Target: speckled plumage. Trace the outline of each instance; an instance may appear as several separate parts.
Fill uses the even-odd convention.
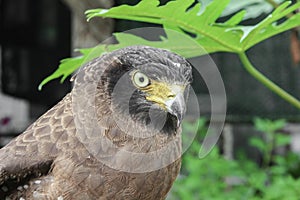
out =
[[[184,84],[189,83],[191,76],[191,67],[183,58],[167,51],[143,46],[135,46],[122,49],[98,58],[86,64],[75,78],[75,88],[57,104],[43,115],[24,132],[0,150],[0,199],[58,199],[62,200],[81,199],[133,199],[154,200],[165,199],[180,169],[181,141],[181,130],[172,122],[173,118],[167,121],[168,125],[149,137],[143,138],[136,135],[150,133],[155,130],[147,127],[143,124],[149,119],[143,115],[152,104],[144,98],[142,92],[135,93],[128,113],[123,113],[123,104],[117,101],[122,100],[122,93],[118,94],[121,98],[114,102],[112,96],[115,85],[119,78],[134,70],[141,70],[152,79],[174,84]],[[125,149],[131,152],[142,153],[156,152],[172,141],[174,145],[162,154],[156,155],[160,160],[153,159],[160,168],[141,172],[142,167],[149,165],[139,161],[135,162],[135,158],[122,153],[119,149]],[[112,150],[100,141],[105,137],[118,149]],[[125,129],[120,129],[116,120],[123,120],[126,125]],[[94,122],[99,126],[94,132],[82,134],[86,130],[93,129]],[[118,170],[123,166],[129,166],[130,171]],[[103,159],[108,159],[116,168],[109,166]],[[152,165],[152,156],[144,160]],[[128,114],[132,116],[133,121],[128,120]],[[116,117],[111,116],[117,113]],[[167,162],[172,159],[172,163]]]

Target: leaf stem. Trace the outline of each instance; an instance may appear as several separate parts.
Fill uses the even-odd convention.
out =
[[[300,101],[298,100],[290,94],[288,93],[273,82],[256,69],[251,63],[248,58],[245,52],[242,52],[238,54],[241,61],[246,70],[255,78],[272,91],[294,106],[300,109]]]
[[[273,6],[273,8],[277,9],[275,8],[279,7],[280,4],[277,3],[273,0],[264,0],[267,2],[271,5]],[[290,18],[294,15],[290,13],[285,16],[288,18]]]
[[[278,2],[277,4],[274,0],[264,0],[270,4],[275,8],[277,8],[279,6]]]
[[[275,133],[273,132],[266,132],[264,136],[265,136],[265,139],[266,149],[264,153],[263,163],[263,167],[266,169],[268,169],[272,159],[272,152],[274,148],[275,139],[274,137]]]

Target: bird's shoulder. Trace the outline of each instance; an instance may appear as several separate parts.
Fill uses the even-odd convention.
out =
[[[40,117],[21,134],[0,150],[0,200],[3,195],[7,194],[15,187],[37,177],[43,176],[48,173],[54,160],[60,152],[69,147],[70,147],[70,143],[71,133],[76,129],[73,122],[70,101],[71,103],[71,97],[69,93],[57,104]],[[72,145],[76,147],[76,144]]]

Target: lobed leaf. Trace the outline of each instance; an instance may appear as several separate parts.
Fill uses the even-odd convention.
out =
[[[68,58],[61,61],[58,69],[52,74],[42,81],[39,86],[39,90],[48,82],[54,79],[61,77],[61,82],[62,82],[77,69],[84,64],[106,52],[110,52],[127,46],[138,45],[144,45],[167,49],[180,55],[187,58],[194,57],[200,55],[207,54],[207,52],[194,40],[189,36],[167,29],[165,29],[167,37],[168,38],[161,36],[161,40],[157,41],[151,41],[147,40],[135,35],[127,33],[113,33],[114,36],[118,42],[118,44],[114,44],[108,45],[102,44],[97,46],[93,48],[79,49],[80,53],[82,53],[82,56],[72,58]]]
[[[102,9],[98,9],[90,10],[86,12],[88,19],[95,17],[108,17],[146,22],[158,24],[169,24],[190,33],[196,34],[197,42],[205,48],[209,53],[217,51],[225,51],[237,53],[243,51],[245,51],[261,41],[287,30],[300,25],[300,14],[294,15],[283,23],[276,26],[276,22],[300,8],[300,2],[290,6],[292,2],[288,1],[284,2],[262,21],[256,25],[252,26],[238,26],[246,13],[242,11],[239,12],[227,21],[223,23],[216,23],[216,21],[220,16],[230,1],[231,0],[214,0],[206,7],[202,13],[200,11],[201,6],[200,2],[189,8],[194,2],[190,0],[186,1],[180,0],[170,2],[163,6],[159,6],[159,1],[143,0],[138,5],[132,6],[124,5],[112,8],[108,10]]]
[[[244,15],[244,20],[252,18],[256,18],[264,14],[267,14],[271,12],[274,8],[267,0],[231,0],[231,1],[222,14],[222,16],[227,16],[237,12],[244,9],[246,12],[245,17]],[[281,4],[281,3],[286,0],[272,0],[277,4]]]
[[[243,26],[239,25],[245,15],[245,11],[241,11],[222,24],[215,22],[222,14],[230,0],[214,0],[207,5],[199,3],[194,3],[194,0],[175,0],[161,6],[159,0],[142,0],[135,6],[123,5],[107,9],[93,9],[86,12],[88,20],[97,17],[106,17],[139,21],[163,25],[166,29],[167,38],[162,36],[160,41],[149,41],[134,35],[123,33],[114,33],[119,44],[105,45],[100,45],[92,49],[84,49],[79,51],[84,55],[76,58],[70,58],[62,61],[58,69],[40,84],[40,88],[49,81],[62,76],[62,81],[69,75],[84,63],[103,53],[134,44],[147,45],[155,47],[168,49],[188,58],[198,56],[206,53],[221,52],[227,52],[240,53],[247,50],[256,44],[268,38],[285,31],[294,27],[300,26],[300,13],[294,15],[279,25],[277,21],[282,19],[289,14],[291,14],[300,7],[300,2],[293,5],[288,1],[282,4],[263,20],[259,23],[253,26]],[[185,34],[184,40],[167,30],[168,28]],[[199,48],[200,44],[204,49]]]

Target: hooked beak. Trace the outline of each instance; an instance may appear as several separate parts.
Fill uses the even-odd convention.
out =
[[[186,106],[183,94],[180,92],[172,99],[170,99],[165,102],[166,108],[169,113],[177,118],[177,129],[180,126],[184,116],[186,110]]]
[[[155,102],[159,106],[177,119],[177,123],[176,124],[177,128],[180,127],[182,121],[186,110],[186,105],[184,97],[184,91],[186,86],[182,85],[169,85],[163,82],[159,82],[152,80],[152,84],[147,87],[143,89],[147,94],[146,99],[149,101]]]

